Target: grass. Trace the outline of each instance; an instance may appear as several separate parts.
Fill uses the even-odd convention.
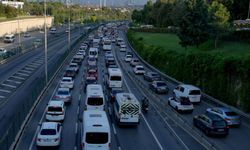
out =
[[[250,44],[237,42],[230,42],[224,41],[219,43],[219,45],[215,50],[214,45],[214,44],[212,40],[208,41],[197,48],[198,47],[189,47],[186,49],[182,47],[179,43],[179,39],[175,34],[159,33],[136,32],[134,37],[138,38],[142,37],[144,42],[150,45],[159,46],[167,50],[178,51],[176,52],[184,53],[187,51],[197,52],[212,53],[222,53],[225,55],[234,55],[241,56],[250,55]]]

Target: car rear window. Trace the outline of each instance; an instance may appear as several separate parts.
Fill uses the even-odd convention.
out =
[[[40,134],[43,135],[56,135],[56,130],[54,129],[42,129]]]
[[[166,83],[162,82],[157,82],[157,86],[167,86]]]
[[[238,114],[232,111],[228,112],[226,112],[224,113],[228,116],[238,116]]]
[[[121,81],[121,76],[112,76],[111,75],[110,80],[115,81]]]
[[[142,67],[138,67],[137,70],[144,70],[144,68]]]
[[[48,107],[48,111],[53,112],[61,112],[62,111],[62,107]]]
[[[69,79],[64,79],[61,81],[67,82],[71,82],[71,80]]]
[[[86,142],[90,144],[104,144],[108,142],[108,133],[96,132],[90,132],[86,133]]]
[[[92,105],[96,106],[103,105],[103,98],[99,97],[89,97],[87,103],[88,105]]]
[[[185,97],[182,97],[180,100],[181,105],[191,105],[191,103],[189,99]]]
[[[201,94],[200,90],[191,90],[189,93],[189,95],[201,95]]]
[[[70,93],[67,91],[58,91],[58,94],[61,95],[68,95]]]

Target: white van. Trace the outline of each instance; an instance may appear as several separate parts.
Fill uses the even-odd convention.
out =
[[[140,119],[141,107],[139,102],[136,98],[132,93],[117,93],[115,97],[114,110],[113,108],[116,120],[118,125],[138,125],[140,121]]]
[[[55,27],[52,27],[50,30],[51,35],[52,34],[56,34],[57,31]]]
[[[11,43],[15,41],[15,37],[14,34],[7,34],[9,35],[5,35],[4,40],[5,43]]]
[[[97,59],[98,57],[98,48],[91,47],[89,50],[89,57],[93,57]]]
[[[87,150],[109,150],[111,145],[111,135],[109,122],[106,114],[105,111],[95,110],[88,110],[83,112],[83,119],[81,137],[81,141],[82,149]]]
[[[180,84],[182,85],[178,85],[173,91],[173,93],[177,98],[184,97],[188,97],[190,101],[190,102],[195,103],[199,103],[201,100],[201,90],[198,88],[192,85],[184,84]]]
[[[108,71],[107,84],[109,88],[120,87],[122,87],[122,73],[120,69],[118,68],[108,68]]]
[[[85,102],[85,109],[88,110],[98,109],[99,110],[104,110],[105,106],[105,100],[102,87],[100,84],[88,84],[86,90],[87,94]]]

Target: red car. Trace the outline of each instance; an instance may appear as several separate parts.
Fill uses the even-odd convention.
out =
[[[86,79],[90,79],[97,80],[98,78],[98,73],[97,68],[91,68],[87,70]]]

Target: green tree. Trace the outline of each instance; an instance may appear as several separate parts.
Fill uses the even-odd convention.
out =
[[[227,9],[223,4],[216,1],[214,1],[209,7],[209,13],[210,23],[212,28],[210,33],[213,38],[214,38],[214,45],[216,49],[217,47],[220,36],[227,32],[229,25],[230,14]]]
[[[9,6],[6,6],[5,9],[5,13],[7,18],[13,18],[17,16],[17,9],[13,7]]]
[[[208,15],[208,8],[205,1],[203,0],[189,0],[184,2],[185,6],[186,7],[182,10],[184,15],[179,18],[175,18],[180,20],[178,25],[179,29],[178,35],[180,39],[180,43],[183,47],[192,46],[194,45],[198,47],[200,44],[208,40],[209,34]]]

